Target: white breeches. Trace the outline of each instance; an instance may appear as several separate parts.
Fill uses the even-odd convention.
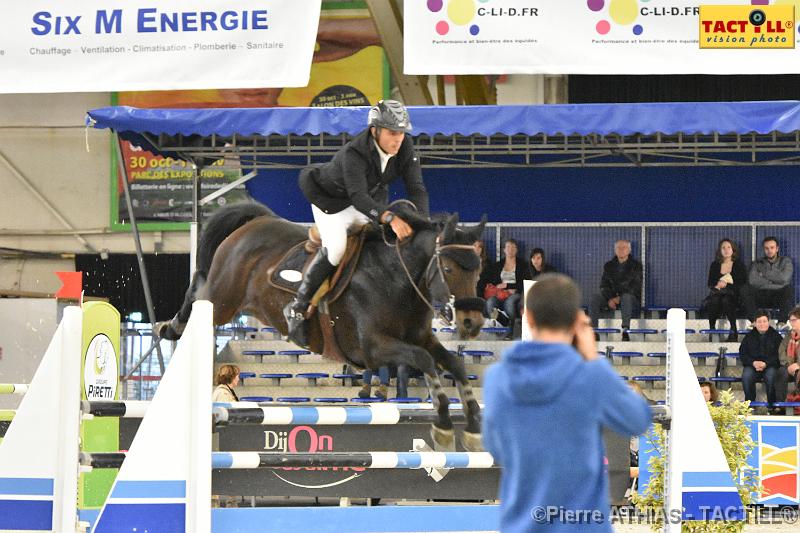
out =
[[[312,204],[312,214],[320,235],[322,246],[326,248],[330,264],[335,266],[339,264],[345,253],[347,241],[347,231],[351,226],[368,224],[371,220],[352,205],[336,214],[328,214]]]

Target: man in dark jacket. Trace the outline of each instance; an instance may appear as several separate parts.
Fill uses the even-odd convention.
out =
[[[600,311],[620,309],[622,316],[623,340],[629,340],[627,330],[634,312],[639,306],[642,289],[643,272],[641,263],[631,257],[631,242],[626,240],[618,240],[615,244],[615,257],[604,265],[599,293],[594,294],[590,302],[590,314],[593,327],[597,328]]]
[[[789,313],[794,304],[794,288],[792,284],[793,274],[793,264],[791,258],[779,255],[780,249],[776,238],[770,236],[761,241],[765,256],[755,261],[751,264],[748,278],[749,284],[744,285],[741,290],[741,294],[745,307],[748,319],[752,320],[757,307],[779,307],[778,321],[780,328],[784,327]]]
[[[777,331],[770,326],[768,313],[762,310],[755,313],[754,327],[745,337],[740,346],[739,357],[743,367],[742,374],[742,383],[746,401],[756,401],[756,381],[760,379],[765,383],[768,404],[773,414],[782,414],[780,409],[773,408],[773,403],[784,400],[778,397],[777,391],[786,389],[782,386],[780,371],[779,347],[783,339]]]
[[[626,385],[605,358],[598,357],[592,329],[580,307],[580,290],[572,280],[561,274],[545,274],[528,292],[526,297],[527,319],[534,341],[517,343],[487,370],[484,381],[483,443],[502,469],[500,484],[500,530],[505,533],[551,531],[611,532],[608,478],[604,466],[603,428],[608,427],[626,436],[645,433],[651,421],[651,411],[645,399]],[[580,510],[584,517],[579,521],[552,510]],[[587,393],[591,404],[587,409]]]
[[[308,334],[305,316],[311,298],[323,281],[339,264],[345,252],[348,228],[369,223],[388,224],[401,240],[410,236],[413,230],[406,222],[388,209],[388,187],[395,179],[402,177],[410,199],[422,213],[428,214],[429,210],[427,191],[422,180],[420,163],[411,139],[405,135],[413,129],[406,108],[399,102],[392,100],[382,100],[369,111],[367,129],[355,137],[338,151],[330,162],[305,168],[300,174],[299,183],[301,190],[312,205],[312,213],[322,241],[322,247],[310,264],[299,287],[296,298],[283,309],[288,324],[290,340],[301,346],[308,347]]]

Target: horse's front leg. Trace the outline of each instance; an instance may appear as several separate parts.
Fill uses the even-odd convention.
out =
[[[405,364],[415,367],[424,373],[434,408],[438,414],[438,421],[432,424],[431,433],[434,443],[434,448],[438,451],[455,451],[455,443],[453,425],[449,410],[449,400],[443,389],[437,373],[433,358],[430,353],[422,347],[404,342],[394,338],[383,335],[377,335],[365,346],[369,357],[376,367],[389,364]]]
[[[451,373],[456,383],[462,403],[467,423],[464,430],[462,444],[467,451],[483,451],[481,435],[480,412],[480,407],[475,397],[471,386],[469,382],[463,360],[446,349],[435,337],[431,336],[425,346],[432,355],[437,365]]]

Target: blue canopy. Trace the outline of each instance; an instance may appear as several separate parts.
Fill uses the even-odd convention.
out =
[[[649,134],[706,134],[789,133],[800,130],[800,101],[769,101],[761,102],[641,103],[629,104],[598,104],[411,107],[410,112],[415,134],[471,135],[518,134],[534,135]],[[87,124],[97,128],[111,128],[128,140],[141,139],[140,134],[220,136],[251,135],[355,134],[365,129],[368,107],[319,108],[143,109],[121,106],[114,106],[88,111]]]

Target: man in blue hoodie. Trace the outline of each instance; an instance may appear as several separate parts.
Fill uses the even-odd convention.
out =
[[[483,440],[486,448],[503,468],[500,489],[502,532],[612,532],[607,474],[605,470],[602,431],[606,426],[624,435],[636,435],[646,432],[653,416],[647,402],[626,385],[604,358],[598,358],[593,331],[588,318],[582,310],[580,289],[568,276],[548,274],[541,277],[526,297],[527,319],[535,340],[516,344],[504,353],[500,361],[488,370],[484,384]]]

